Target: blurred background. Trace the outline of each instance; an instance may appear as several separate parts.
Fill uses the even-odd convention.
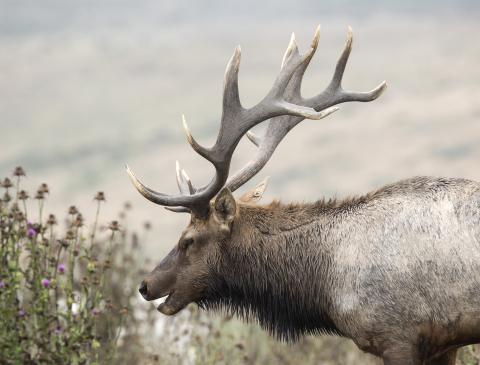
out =
[[[375,102],[342,104],[338,112],[322,121],[304,121],[286,137],[266,167],[246,188],[250,187],[267,175],[272,176],[264,200],[305,201],[326,197],[361,194],[387,183],[416,175],[436,175],[480,179],[480,42],[480,3],[475,0],[333,1],[253,1],[232,2],[220,0],[186,1],[125,0],[79,1],[55,0],[0,0],[0,176],[9,175],[16,165],[24,166],[28,174],[25,186],[33,189],[46,179],[55,198],[47,202],[47,211],[64,212],[71,203],[85,212],[94,212],[93,195],[98,189],[107,193],[106,216],[118,211],[126,199],[132,203],[136,212],[130,224],[134,225],[149,219],[154,229],[144,250],[156,262],[171,248],[188,220],[188,215],[173,214],[143,199],[133,188],[124,170],[126,161],[147,185],[167,193],[176,192],[175,160],[179,160],[197,185],[207,183],[213,174],[212,168],[189,148],[183,133],[180,115],[185,114],[194,135],[200,143],[207,145],[214,143],[219,124],[224,68],[236,45],[241,44],[240,96],[244,106],[252,106],[266,94],[278,72],[291,32],[295,32],[300,49],[307,49],[318,23],[322,26],[319,48],[305,76],[303,92],[306,97],[320,92],[329,82],[346,38],[348,24],[354,31],[353,49],[344,77],[344,88],[356,90],[370,90],[385,79],[389,85],[385,93]],[[248,141],[241,141],[231,170],[237,170],[253,156],[255,149]]]

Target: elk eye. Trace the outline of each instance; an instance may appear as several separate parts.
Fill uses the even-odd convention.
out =
[[[186,239],[183,241],[183,245],[185,249],[189,247],[189,246],[193,244],[194,240],[193,238],[189,238],[187,239]]]

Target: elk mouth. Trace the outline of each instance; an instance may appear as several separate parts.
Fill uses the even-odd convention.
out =
[[[177,313],[184,308],[185,308],[188,303],[183,298],[176,296],[175,295],[175,291],[173,290],[168,294],[167,293],[166,297],[165,301],[160,304],[157,308],[158,311],[163,314],[171,316]]]

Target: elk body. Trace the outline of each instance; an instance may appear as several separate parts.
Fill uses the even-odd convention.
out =
[[[263,206],[256,203],[263,193],[266,181],[236,200],[231,193],[254,176],[266,163],[283,137],[304,118],[320,119],[334,111],[333,105],[350,101],[372,101],[385,89],[385,82],[370,92],[359,93],[342,90],[341,81],[351,47],[351,31],[331,82],[325,91],[311,98],[303,98],[300,93],[302,76],[317,47],[319,33],[317,29],[311,48],[300,56],[293,37],[284,57],[281,70],[270,92],[260,103],[249,109],[242,108],[239,99],[237,81],[240,52],[237,48],[227,67],[225,78],[222,120],[219,134],[213,147],[205,148],[194,140],[184,122],[189,142],[194,150],[213,164],[216,174],[209,184],[200,188],[194,187],[185,171],[177,165],[177,180],[181,194],[165,195],[146,187],[127,169],[136,188],[148,199],[173,211],[191,213],[191,220],[173,249],[142,283],[139,290],[147,301],[169,295],[158,310],[172,316],[193,302],[206,309],[225,309],[247,319],[255,319],[266,329],[281,338],[293,340],[304,334],[335,334],[352,339],[360,349],[381,357],[386,365],[454,365],[457,348],[480,340],[480,183],[461,179],[418,177],[397,182],[360,197],[341,200],[321,200],[308,204],[284,204],[277,201]],[[245,134],[258,146],[257,156],[241,170],[229,178],[230,161],[236,146]],[[264,120],[269,120],[265,136],[261,139],[248,131]]]

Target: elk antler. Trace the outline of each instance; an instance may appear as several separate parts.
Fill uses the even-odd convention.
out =
[[[171,210],[179,212],[190,211],[195,214],[203,216],[208,213],[209,202],[225,185],[234,191],[254,176],[266,163],[273,153],[276,147],[288,132],[304,119],[322,119],[339,109],[331,106],[348,101],[370,101],[376,99],[386,87],[385,81],[370,92],[349,92],[342,89],[341,84],[343,74],[351,48],[352,37],[350,28],[346,46],[337,64],[332,80],[326,90],[314,97],[307,99],[302,98],[300,91],[303,75],[317,48],[320,33],[317,27],[310,49],[304,54],[300,55],[293,35],[283,59],[281,70],[268,94],[256,105],[249,109],[242,108],[238,91],[238,74],[240,59],[240,47],[237,47],[227,66],[224,83],[222,115],[220,129],[215,144],[209,148],[204,147],[197,143],[191,134],[184,117],[183,122],[188,141],[195,151],[214,165],[215,175],[209,184],[198,189],[193,186],[185,171],[177,164],[177,181],[180,191],[178,195],[166,195],[152,190],[141,183],[127,165],[127,172],[138,191],[150,201],[167,207]],[[259,148],[256,158],[228,180],[229,169],[233,153],[240,140],[246,134]],[[271,118],[265,136],[261,139],[252,134],[249,130],[258,124]]]

